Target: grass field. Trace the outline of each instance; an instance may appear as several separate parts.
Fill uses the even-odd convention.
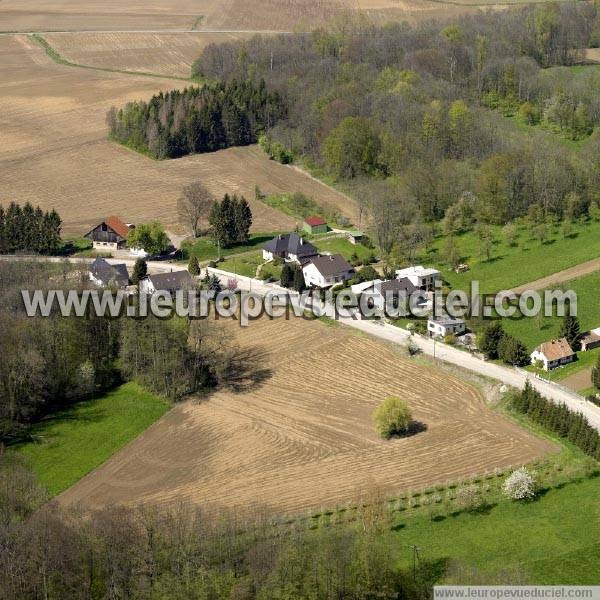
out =
[[[312,241],[319,251],[334,254],[340,254],[350,261],[354,255],[362,261],[366,261],[373,256],[377,257],[377,250],[368,248],[361,244],[352,244],[344,237],[339,236],[321,240],[316,236]]]
[[[518,232],[517,243],[513,248],[506,243],[500,227],[494,227],[495,242],[490,260],[486,260],[481,254],[477,237],[473,231],[457,237],[457,243],[462,260],[471,266],[467,273],[458,274],[444,266],[440,265],[444,277],[453,288],[468,289],[470,282],[476,280],[480,282],[482,292],[494,292],[504,289],[510,289],[533,281],[600,256],[600,222],[593,221],[585,224],[573,224],[571,237],[564,238],[556,226],[544,243],[531,239],[529,233],[530,228],[521,225]],[[439,238],[434,245],[431,255],[420,257],[425,262],[435,262],[437,253],[441,253],[443,246],[443,239]]]
[[[101,397],[77,404],[42,421],[30,429],[31,441],[18,446],[17,450],[26,457],[39,480],[53,496],[65,490],[104,462],[117,451],[145,430],[169,409],[167,402],[143,390],[133,383],[128,383]]]
[[[190,256],[196,256],[199,261],[205,261],[216,260],[219,255],[219,249],[211,237],[205,236],[188,243],[184,243],[185,253]],[[235,254],[249,252],[261,247],[268,241],[274,237],[277,233],[256,233],[250,235],[248,242],[244,244],[237,244],[227,248],[220,248],[220,256],[225,257]]]
[[[425,517],[402,519],[397,523],[398,533],[391,536],[391,542],[398,550],[401,562],[406,566],[411,565],[412,555],[407,547],[413,543],[419,547],[422,560],[443,560],[451,558],[460,561],[465,565],[486,573],[521,572],[527,581],[538,584],[597,584],[600,556],[600,478],[594,478],[570,484],[561,489],[552,489],[532,503],[514,503],[504,502],[492,508],[488,514],[464,513],[435,522]]]
[[[179,404],[149,431],[61,496],[63,503],[81,502],[86,506],[103,506],[117,502],[132,504],[144,501],[162,503],[186,500],[208,504],[247,507],[258,505],[277,512],[292,512],[322,506],[334,506],[351,500],[361,488],[378,485],[387,492],[419,488],[534,460],[558,450],[555,445],[530,434],[487,406],[478,389],[448,373],[409,359],[383,343],[357,335],[347,329],[292,317],[254,321],[244,329],[231,320],[214,324],[239,344],[240,361],[245,367],[247,380],[259,383],[233,391],[222,390],[201,401]],[[408,438],[385,441],[377,436],[370,421],[373,409],[390,393],[406,398],[417,420],[425,424],[428,430]]]

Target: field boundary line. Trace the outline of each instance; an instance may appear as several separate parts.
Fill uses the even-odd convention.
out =
[[[52,47],[48,41],[38,33],[28,34],[28,37],[36,42],[39,46],[43,48],[48,56],[56,63],[65,66],[94,70],[105,72],[165,79],[170,79],[182,81],[187,81],[193,83],[200,83],[200,81],[195,79],[172,75],[161,75],[159,74],[139,71],[132,71],[87,65],[76,63],[64,58],[56,49]]]

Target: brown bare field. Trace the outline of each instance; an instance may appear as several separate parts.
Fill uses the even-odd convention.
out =
[[[563,380],[559,383],[577,392],[583,390],[593,387],[592,378],[592,368],[588,368],[571,375]]]
[[[378,23],[394,20],[407,20],[411,21],[448,16],[476,9],[479,6],[494,7],[494,0],[454,0],[448,3],[430,0],[161,0],[147,3],[136,0],[124,4],[115,0],[81,2],[70,0],[3,0],[0,4],[0,28],[4,31],[31,31],[160,30],[168,29],[175,30],[234,30],[302,31],[309,30],[335,20],[353,18],[359,15]]]
[[[233,330],[247,364],[272,371],[259,385],[242,392],[221,391],[203,400],[178,405],[142,435],[59,497],[63,504],[79,504],[88,509],[114,504],[165,503],[184,501],[231,507],[259,506],[278,512],[297,512],[306,508],[339,505],[354,499],[358,493],[374,486],[386,494],[455,480],[530,461],[558,449],[549,442],[535,437],[490,409],[476,388],[448,373],[404,357],[394,348],[346,329],[296,318],[253,321],[247,329],[230,322],[217,324],[230,336]],[[415,419],[425,424],[428,429],[411,437],[384,441],[375,434],[371,421],[372,410],[389,394],[397,394],[409,402]]]
[[[26,35],[0,36],[0,177],[1,203],[29,201],[45,209],[56,208],[63,217],[65,234],[83,234],[89,227],[108,214],[117,214],[130,223],[160,219],[169,230],[181,232],[176,213],[176,202],[182,187],[193,180],[201,179],[217,197],[227,192],[245,194],[252,206],[255,231],[277,231],[295,226],[295,220],[253,198],[256,184],[266,193],[301,191],[327,206],[350,207],[345,212],[352,216],[353,205],[346,197],[295,169],[272,162],[256,147],[238,148],[170,161],[155,161],[108,141],[105,120],[106,111],[113,105],[120,106],[131,100],[147,98],[162,89],[170,89],[186,83],[159,78],[110,73],[60,65],[53,62],[38,45]]]
[[[180,77],[189,77],[192,63],[198,58],[204,48],[211,43],[231,42],[250,37],[253,34],[238,34],[199,32],[179,33],[138,33],[111,32],[97,33],[77,33],[45,34],[45,39],[62,57],[74,63],[96,67]]]

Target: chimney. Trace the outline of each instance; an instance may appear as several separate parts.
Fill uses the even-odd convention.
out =
[[[329,257],[330,261],[333,261],[334,259],[333,255],[330,255]]]
[[[281,235],[283,234],[279,234],[278,237],[279,240],[281,240],[283,236]]]
[[[300,239],[300,245],[303,245],[304,244],[304,240],[302,236]]]

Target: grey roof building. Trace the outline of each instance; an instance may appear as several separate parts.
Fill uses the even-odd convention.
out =
[[[149,275],[140,282],[140,290],[150,294],[159,291],[165,291],[173,293],[179,290],[188,290],[193,288],[193,279],[187,270],[178,270],[168,273],[164,273]]]
[[[283,235],[278,235],[263,246],[263,255],[267,258],[279,257],[288,260],[300,261],[309,258],[318,254],[316,247],[295,232]]]
[[[95,284],[104,287],[126,287],[129,283],[129,275],[125,264],[117,264],[111,265],[104,259],[98,256],[90,266],[89,272],[90,278]]]

